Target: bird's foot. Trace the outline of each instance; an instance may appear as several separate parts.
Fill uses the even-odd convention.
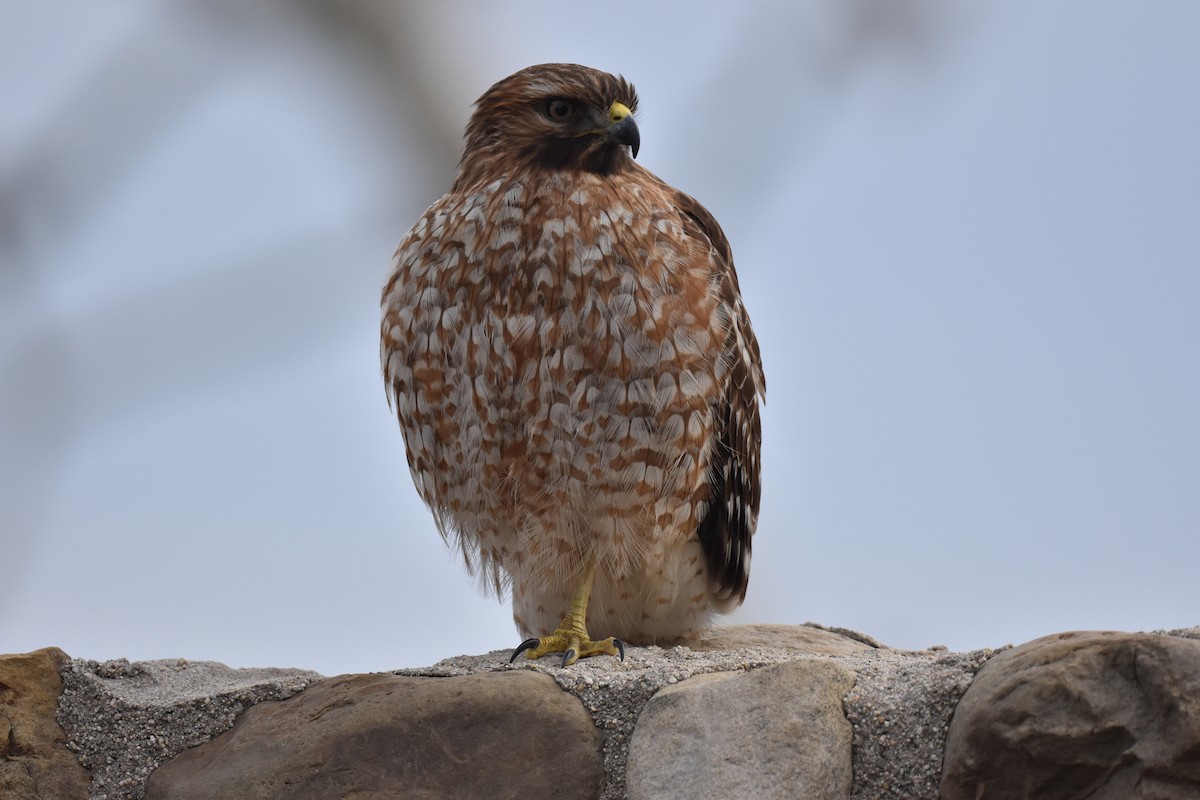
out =
[[[607,655],[618,656],[623,662],[625,653],[623,641],[612,637],[599,641],[591,641],[584,627],[573,625],[569,618],[548,636],[527,639],[518,646],[510,659],[511,664],[522,652],[526,652],[528,659],[533,660],[550,653],[563,653],[561,666],[565,667],[574,663],[579,659],[599,655]]]

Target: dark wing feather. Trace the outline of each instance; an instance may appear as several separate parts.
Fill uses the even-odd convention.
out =
[[[752,539],[759,512],[761,428],[758,400],[766,395],[760,352],[740,292],[729,243],[714,217],[690,196],[676,191],[676,201],[688,234],[704,237],[712,246],[717,267],[713,276],[720,296],[720,313],[729,315],[723,352],[728,368],[723,392],[713,411],[716,424],[710,464],[710,498],[698,532],[706,558],[711,591],[722,611],[730,609],[743,602],[748,585]]]

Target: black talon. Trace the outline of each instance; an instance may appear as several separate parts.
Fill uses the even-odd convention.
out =
[[[560,666],[565,668],[568,664],[570,659],[576,656],[576,652],[574,648],[569,648],[564,652],[562,662]]]
[[[623,663],[625,656],[625,648],[624,643],[620,640],[614,638],[613,642],[614,646],[618,649],[619,653],[619,660]]]
[[[529,649],[537,647],[541,640],[537,638],[530,638],[521,643],[512,654],[509,662],[510,664],[523,652]]]

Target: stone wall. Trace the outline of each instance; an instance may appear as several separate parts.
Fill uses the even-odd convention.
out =
[[[450,659],[428,668],[330,678],[295,670],[233,670],[207,661],[99,662],[70,658],[56,648],[0,658],[0,796],[6,800],[269,798],[686,798],[1161,798],[1200,798],[1200,628],[1151,634],[1086,632],[1053,635],[1013,648],[962,653],[894,650],[853,632],[810,625],[720,628],[697,648],[629,648],[624,662],[599,656],[560,670],[553,658],[507,665],[508,652]]]

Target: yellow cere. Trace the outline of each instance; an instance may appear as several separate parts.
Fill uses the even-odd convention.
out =
[[[614,123],[619,122],[629,116],[631,112],[629,108],[620,102],[614,102],[609,110],[609,114],[610,120]]]

